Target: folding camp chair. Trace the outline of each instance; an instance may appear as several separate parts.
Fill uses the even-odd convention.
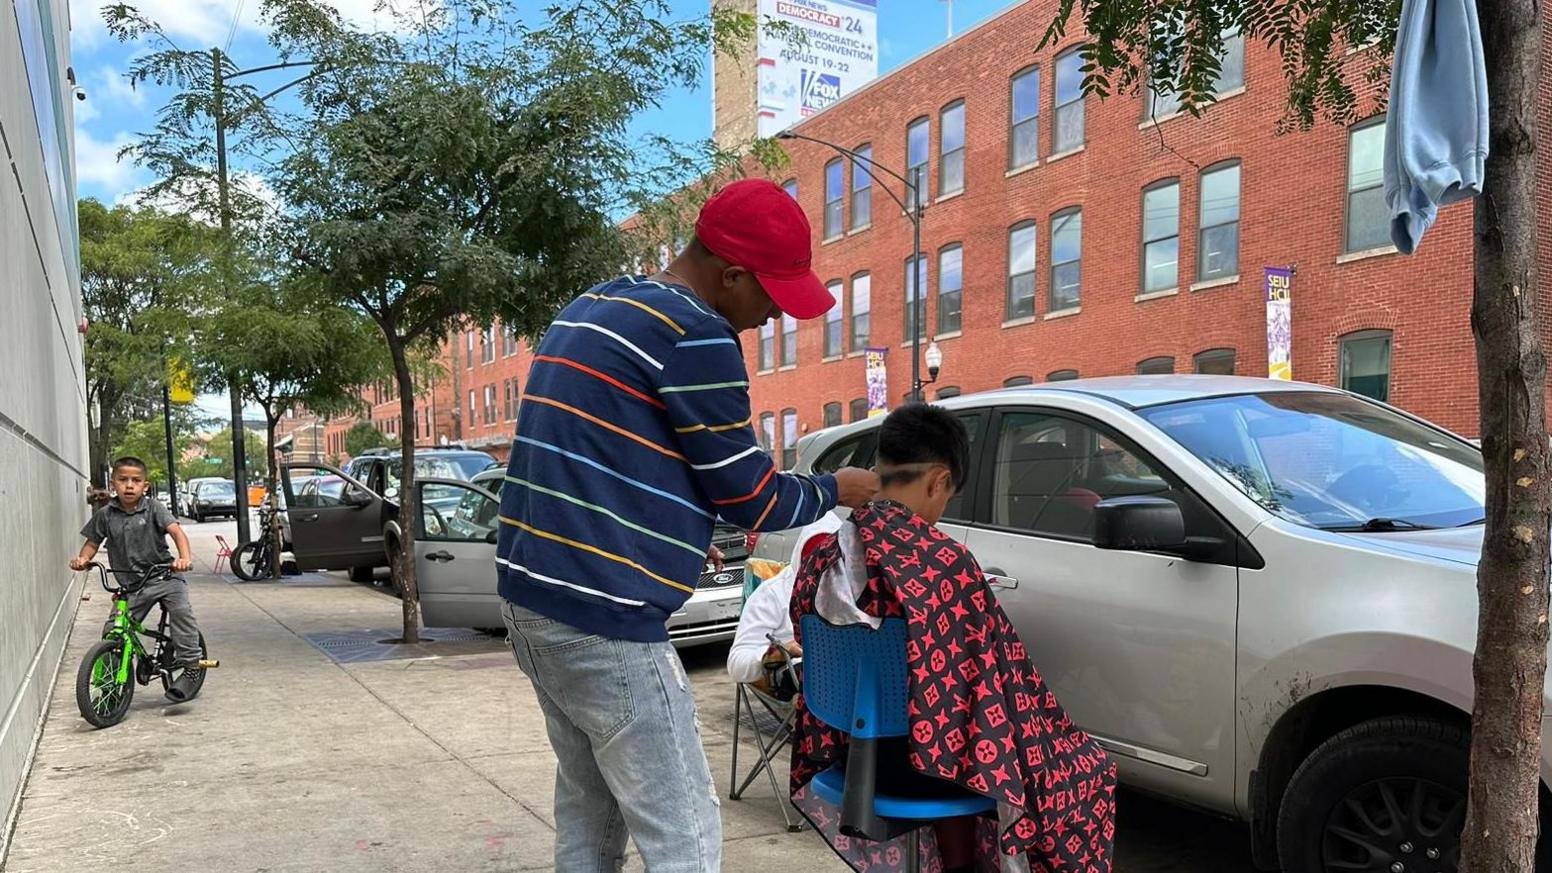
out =
[[[790,700],[783,701],[750,684],[738,682],[736,693],[732,760],[730,779],[730,799],[738,801],[763,769],[781,808],[788,832],[799,832],[805,827],[801,821],[794,821],[787,792],[783,790],[774,768],[777,755],[790,741],[795,727],[796,711]],[[739,775],[738,755],[740,744],[740,729],[747,715],[749,729],[753,730],[759,751],[759,759],[735,788]],[[783,646],[769,633],[768,637],[780,655],[782,665],[775,671],[778,677],[791,683],[790,688],[800,688],[800,659],[791,658]],[[757,700],[760,710],[754,705]]]
[[[219,549],[212,563],[210,572],[213,574],[222,572],[222,568],[229,565],[229,561],[233,555],[233,551],[224,536],[217,534],[215,538],[219,545]]]

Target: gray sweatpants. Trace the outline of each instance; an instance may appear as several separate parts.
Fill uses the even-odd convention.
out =
[[[199,632],[191,604],[186,581],[175,576],[150,583],[129,596],[129,609],[136,620],[143,622],[153,606],[159,603],[168,616],[168,632],[173,644],[176,663],[187,666],[195,666],[202,656],[199,644]],[[113,621],[111,617],[105,625],[105,631],[112,629]]]

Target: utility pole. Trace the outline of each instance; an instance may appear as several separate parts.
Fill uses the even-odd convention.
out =
[[[165,379],[162,388],[162,398],[167,466],[167,476],[169,509],[176,515],[178,506],[177,495],[176,461],[174,447],[173,431],[170,412],[171,403],[170,398],[170,388]]]
[[[213,110],[217,157],[217,178],[223,255],[220,276],[222,297],[229,297],[231,251],[232,245],[228,171],[225,132],[224,92],[222,54],[220,48],[212,48],[213,79]],[[235,374],[228,374],[231,411],[232,444],[237,531],[238,543],[246,543],[251,539],[250,533],[245,444],[245,428],[240,387]]]

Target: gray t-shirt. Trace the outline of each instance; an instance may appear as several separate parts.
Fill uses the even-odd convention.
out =
[[[172,557],[166,541],[167,529],[177,521],[166,507],[154,498],[143,497],[133,510],[125,510],[116,499],[97,511],[82,529],[81,534],[87,541],[100,546],[105,540],[112,566],[116,569],[143,573],[148,567],[172,561]]]

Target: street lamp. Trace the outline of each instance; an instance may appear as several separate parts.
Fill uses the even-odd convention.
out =
[[[875,169],[901,182],[912,205],[909,206],[886,185],[879,184],[913,224],[913,255],[907,280],[913,292],[909,301],[912,351],[912,400],[920,402],[922,382],[920,376],[921,351],[920,347],[922,327],[919,323],[925,291],[921,281],[921,222],[924,211],[924,198],[921,193],[921,170],[920,166],[911,168],[913,182],[909,181],[902,175],[835,143],[798,133],[788,129],[775,134],[778,140],[802,140],[825,146],[848,158],[854,167],[862,169],[873,181],[878,181]]]
[[[925,353],[925,357],[929,378],[925,380],[919,380],[914,384],[913,392],[918,402],[922,400],[922,388],[926,385],[936,382],[941,368],[943,356],[938,344],[934,341],[929,344]]]

